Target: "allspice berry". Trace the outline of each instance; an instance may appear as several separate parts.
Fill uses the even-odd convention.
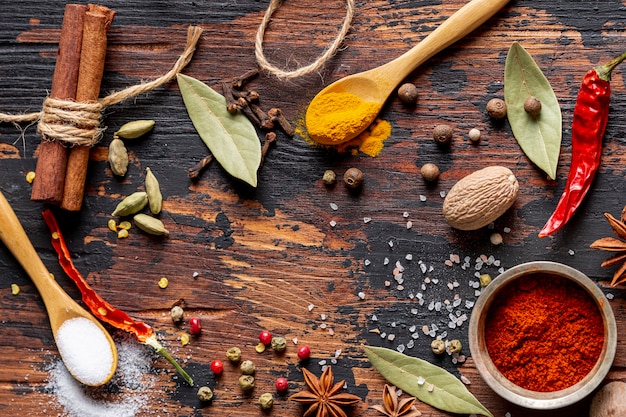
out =
[[[488,103],[486,109],[487,112],[490,117],[496,119],[501,119],[507,116],[507,107],[505,102],[501,99],[497,98],[492,98]]]
[[[453,133],[453,129],[449,125],[441,124],[434,127],[432,135],[435,141],[439,144],[445,145],[449,145],[452,141]]]
[[[438,180],[440,172],[438,166],[432,163],[426,163],[421,167],[420,172],[424,180],[428,182],[435,182]]]
[[[363,172],[359,169],[354,167],[348,169],[344,174],[343,180],[345,185],[350,189],[355,190],[359,189],[362,185],[364,178]]]
[[[524,109],[530,116],[535,117],[539,116],[542,106],[540,100],[533,96],[530,96],[525,100],[524,105]]]
[[[398,89],[398,96],[402,103],[409,105],[415,105],[418,99],[418,89],[414,84],[410,83],[403,83]]]

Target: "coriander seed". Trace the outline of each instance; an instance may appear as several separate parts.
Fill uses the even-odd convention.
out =
[[[352,167],[347,170],[344,174],[343,180],[345,185],[351,190],[355,190],[359,189],[362,185],[364,178],[363,172],[360,169]]]
[[[265,410],[269,409],[273,406],[274,400],[274,396],[270,393],[264,393],[259,396],[259,404],[261,408]]]
[[[542,106],[540,100],[533,96],[529,96],[524,102],[524,109],[526,113],[533,117],[538,117],[541,112]]]
[[[468,134],[469,138],[472,143],[477,143],[479,142],[481,138],[481,134],[480,130],[476,128],[472,128],[469,132]]]
[[[273,337],[271,341],[271,348],[278,352],[283,352],[286,348],[287,343],[285,338],[280,336],[276,336],[278,337]]]
[[[440,339],[436,339],[431,342],[431,348],[433,352],[434,353],[438,355],[444,353],[446,350],[445,342]]]
[[[420,172],[424,180],[428,182],[435,182],[438,180],[440,172],[438,166],[432,163],[426,163],[428,164],[424,164],[420,170]]]
[[[460,353],[462,349],[462,344],[460,340],[456,339],[449,341],[448,348],[448,350],[451,354]]]
[[[503,99],[496,98],[492,98],[488,103],[486,107],[486,111],[491,118],[497,119],[501,119],[507,116],[507,106]]]
[[[251,375],[255,373],[255,364],[250,360],[246,360],[241,363],[240,368],[241,372],[245,375]]]
[[[243,375],[241,376],[240,376],[238,381],[240,386],[242,390],[247,391],[251,390],[254,388],[255,384],[255,378],[251,375]]]
[[[453,133],[453,129],[449,125],[443,124],[435,126],[432,133],[433,138],[438,144],[445,145],[449,145],[452,141]]]
[[[336,182],[336,173],[332,170],[326,170],[323,175],[322,179],[325,185],[327,186],[331,186],[335,184]]]
[[[415,105],[418,99],[418,90],[415,84],[411,83],[403,83],[398,89],[398,96],[402,103],[409,105]]]
[[[171,318],[174,323],[178,323],[183,320],[184,310],[179,306],[174,306],[170,311]]]
[[[227,359],[232,362],[239,362],[241,359],[241,349],[237,347],[232,347],[227,350],[226,355]]]
[[[212,400],[213,398],[213,393],[211,389],[207,386],[203,386],[198,389],[197,393],[197,397],[200,401],[207,402]]]

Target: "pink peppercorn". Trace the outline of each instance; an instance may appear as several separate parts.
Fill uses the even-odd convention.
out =
[[[310,348],[306,345],[301,345],[303,346],[300,346],[297,352],[298,358],[301,360],[305,360],[309,359],[311,352]]]
[[[219,360],[213,360],[210,364],[210,368],[213,373],[217,375],[219,375],[223,372],[224,368],[223,362]]]
[[[287,391],[288,387],[288,382],[287,378],[281,377],[280,377],[276,379],[275,384],[276,390],[279,392],[283,392]]]
[[[201,323],[199,318],[194,317],[189,319],[190,328],[189,331],[191,334],[196,335],[200,334],[202,329]]]
[[[268,331],[262,331],[259,335],[259,341],[265,345],[267,345],[271,344],[272,336],[270,332]]]

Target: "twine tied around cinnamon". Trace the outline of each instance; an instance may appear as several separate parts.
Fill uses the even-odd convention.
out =
[[[185,50],[181,54],[172,68],[164,75],[152,81],[131,86],[102,98],[92,103],[82,103],[70,100],[61,100],[48,97],[44,100],[41,111],[18,115],[0,113],[0,122],[15,123],[38,122],[37,130],[46,141],[58,141],[69,146],[81,145],[90,146],[97,144],[102,137],[104,129],[101,125],[103,110],[107,107],[148,92],[169,82],[176,77],[191,60],[203,30],[197,26],[189,26]]]
[[[272,16],[278,9],[284,0],[271,0],[270,4],[264,15],[263,19],[258,29],[255,40],[255,53],[257,61],[260,67],[269,73],[281,79],[287,79],[296,78],[311,73],[320,69],[337,51],[350,28],[354,13],[355,7],[355,0],[347,0],[346,9],[346,14],[341,28],[337,36],[324,52],[312,63],[292,71],[286,71],[279,68],[270,63],[265,57],[263,49],[263,38]]]

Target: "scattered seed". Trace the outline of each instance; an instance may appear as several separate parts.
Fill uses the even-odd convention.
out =
[[[107,225],[110,231],[111,230],[113,232],[117,232],[117,224],[115,220],[113,219],[109,219]]]
[[[190,340],[190,338],[189,334],[185,333],[182,333],[180,337],[181,345],[184,346],[188,344]]]
[[[29,171],[26,175],[26,181],[30,184],[32,184],[34,180],[36,175],[34,171]]]
[[[165,277],[162,277],[158,282],[158,286],[163,289],[167,288],[169,284],[169,280]]]
[[[17,284],[13,283],[12,285],[11,283],[11,292],[14,296],[19,294],[21,289],[20,288]]]
[[[118,231],[117,235],[118,239],[123,239],[128,237],[129,235],[129,234],[128,230],[124,229],[122,229]]]
[[[255,347],[255,351],[258,353],[263,353],[266,349],[266,345],[261,342],[259,342]]]
[[[501,234],[496,232],[490,235],[490,242],[494,245],[499,245],[503,243],[503,238]]]

